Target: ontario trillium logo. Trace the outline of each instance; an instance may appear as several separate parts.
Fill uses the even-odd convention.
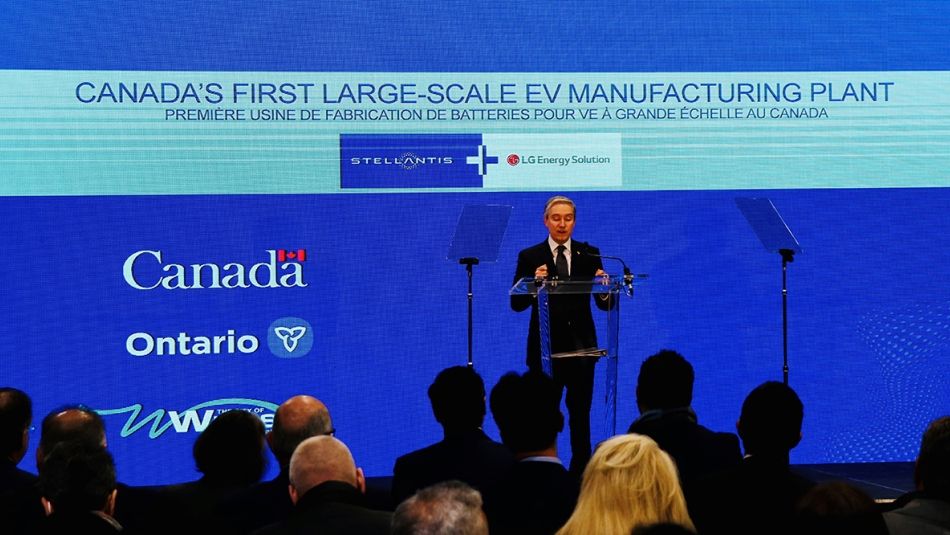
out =
[[[268,329],[267,341],[270,351],[275,355],[281,358],[301,358],[311,351],[313,344],[312,326],[305,319],[294,317],[283,317],[274,321]]]

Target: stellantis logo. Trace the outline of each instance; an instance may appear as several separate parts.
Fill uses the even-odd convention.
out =
[[[306,249],[296,250],[266,250],[268,256],[267,260],[247,266],[237,262],[231,262],[220,265],[216,263],[201,263],[193,264],[165,263],[161,250],[143,250],[137,251],[128,256],[123,265],[123,277],[128,285],[138,290],[169,289],[167,290],[258,288],[276,288],[307,287],[303,274],[302,262],[306,261]]]
[[[267,343],[270,351],[275,355],[281,358],[296,358],[303,357],[311,351],[313,344],[312,326],[305,320],[297,317],[285,317],[274,321],[268,329]]]
[[[141,420],[137,421],[143,407],[138,403],[117,409],[100,409],[96,411],[103,416],[130,414],[120,432],[122,438],[128,437],[140,430],[151,422],[151,427],[148,433],[150,439],[157,439],[172,427],[176,433],[201,432],[220,414],[229,410],[245,410],[260,417],[267,430],[273,425],[274,412],[279,408],[277,404],[262,400],[242,398],[221,398],[201,403],[180,411],[157,409]],[[169,418],[163,422],[166,412]]]

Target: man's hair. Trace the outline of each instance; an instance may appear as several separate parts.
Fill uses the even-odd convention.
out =
[[[574,202],[569,198],[565,196],[560,195],[556,195],[548,199],[545,205],[544,213],[544,217],[547,218],[551,208],[557,204],[566,204],[570,206],[573,212],[576,216],[576,206]]]
[[[98,413],[83,405],[70,405],[55,409],[46,415],[42,421],[40,442],[38,447],[41,448],[44,456],[48,455],[57,444],[65,442],[74,442],[84,445],[89,448],[103,448],[106,442],[105,427],[104,421]]]
[[[521,376],[512,371],[504,375],[492,390],[490,400],[491,410],[500,432],[503,443],[516,453],[543,450],[555,443],[558,434],[563,428],[563,416],[560,410],[561,390],[550,377],[543,373],[530,371]]]
[[[321,403],[312,405],[314,410],[308,410],[308,414],[295,415],[303,418],[287,418],[284,412],[287,408],[287,404],[292,402],[298,397],[294,397],[282,404],[275,413],[271,433],[270,446],[275,456],[282,467],[287,466],[294,451],[303,441],[311,437],[332,434],[333,430],[329,412]]]
[[[357,487],[357,470],[352,454],[345,444],[336,438],[331,436],[324,435],[309,438],[303,441],[295,451],[290,461],[289,474],[290,483],[296,490],[300,497],[311,489],[327,481],[340,481]]]
[[[802,422],[804,414],[802,401],[791,387],[779,382],[769,381],[755,388],[745,399],[742,406],[739,424],[739,433],[745,446],[746,453],[769,454],[786,454],[800,442]]]
[[[42,495],[53,504],[54,512],[102,511],[105,507],[109,496],[116,487],[116,477],[113,459],[105,448],[75,441],[65,441],[55,445],[46,457],[39,473],[39,482]]]
[[[874,500],[858,487],[842,481],[834,481],[819,484],[810,489],[798,502],[795,508],[794,533],[805,533],[817,535],[859,534],[866,535],[887,535],[888,531],[885,521]]]
[[[674,350],[664,349],[643,361],[640,368],[637,386],[637,401],[641,407],[650,410],[661,410],[687,407],[691,404],[694,378],[694,371],[692,365],[681,355]]]
[[[443,370],[436,376],[435,380],[429,388],[428,393],[436,420],[445,427],[453,429],[476,428],[482,424],[486,410],[485,405],[485,391],[483,379],[471,368],[464,366],[454,366]]]
[[[436,484],[420,490],[397,507],[393,516],[391,534],[396,535],[437,535],[450,533],[460,535],[488,535],[488,525],[482,509],[482,498],[478,491],[460,481],[453,480]]]
[[[209,480],[226,483],[245,484],[255,483],[261,479],[266,467],[266,458],[264,454],[264,426],[260,419],[255,415],[243,410],[230,410],[215,418],[199,436],[193,446],[193,456],[198,470]]]
[[[950,500],[950,416],[944,416],[930,423],[923,436],[920,450],[917,461],[916,476],[920,485],[928,495],[945,500]]]
[[[9,387],[0,388],[0,457],[5,459],[21,450],[23,443],[23,434],[29,427],[32,417],[32,404],[28,395],[18,389]]]

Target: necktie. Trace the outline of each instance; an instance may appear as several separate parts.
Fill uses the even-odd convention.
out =
[[[562,279],[566,279],[570,277],[568,263],[564,252],[566,248],[563,244],[557,246],[556,251],[557,249],[556,264],[557,276]]]

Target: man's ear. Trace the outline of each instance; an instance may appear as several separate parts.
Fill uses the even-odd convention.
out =
[[[273,453],[274,450],[274,444],[273,431],[268,431],[265,436],[268,447]]]
[[[365,494],[366,489],[366,485],[365,476],[362,468],[358,467],[356,469],[356,486],[360,493]]]
[[[44,497],[41,497],[40,499],[44,512],[46,516],[50,516],[53,512],[53,506],[51,502]]]
[[[104,513],[110,516],[114,516],[115,510],[115,505],[117,493],[117,489],[113,489],[107,498],[105,506],[103,510]]]
[[[288,490],[290,498],[293,504],[296,505],[299,499],[299,497],[295,488],[291,483],[289,486],[288,484]]]

